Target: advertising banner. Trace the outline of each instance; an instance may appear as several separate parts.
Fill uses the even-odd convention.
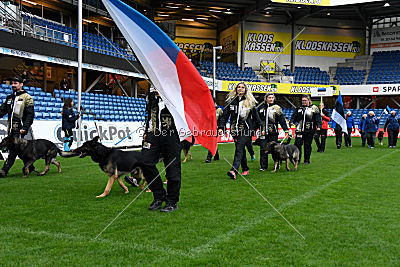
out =
[[[283,51],[284,47],[290,43],[291,39],[291,34],[289,33],[276,32],[254,31],[246,31],[245,36],[245,46],[244,48],[245,52],[266,53],[278,54],[281,53],[286,54],[290,54],[290,50],[289,48]]]
[[[311,94],[312,89],[318,90],[318,88],[331,88],[333,95],[338,95],[338,91],[339,87],[338,85],[327,85],[305,84],[298,84],[276,83],[252,82],[246,82],[247,87],[254,93],[266,93],[270,92],[278,94]],[[240,81],[222,81],[222,91],[229,91],[233,90]]]
[[[400,95],[400,84],[373,84],[369,85],[340,85],[340,88],[342,95]]]
[[[177,37],[174,41],[177,46],[181,49],[182,49],[184,53],[203,53],[203,52],[212,54],[212,49],[214,48],[212,47],[216,45],[216,40],[204,39],[197,39],[191,38]]]
[[[238,24],[235,24],[235,25],[225,30],[220,33],[219,42],[221,45],[222,43],[222,48],[221,53],[232,53],[239,52],[238,43],[238,39],[239,33],[238,28]]]
[[[305,34],[301,34],[296,39],[295,43],[296,47],[296,55],[310,56],[331,57],[337,57],[352,58],[359,55],[363,55],[365,50],[365,38],[361,37],[337,36],[323,35]]]
[[[132,146],[141,145],[142,141],[143,129],[141,122],[112,122],[96,121],[97,129],[94,121],[82,121],[82,142],[84,142],[92,139],[96,136],[99,136],[102,144],[109,147],[120,146]],[[61,120],[35,120],[32,126],[32,133],[33,139],[46,139],[56,144],[61,148],[64,139],[64,133],[61,128]],[[7,120],[0,120],[0,141],[7,135]],[[74,142],[72,146],[72,149],[76,148],[77,133],[77,129],[73,129]]]
[[[388,28],[384,28],[374,29],[372,30],[371,47],[376,49],[379,48],[396,48],[392,50],[399,49],[400,45],[400,27],[392,27]]]

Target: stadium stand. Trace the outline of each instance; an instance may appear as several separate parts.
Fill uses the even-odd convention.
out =
[[[32,25],[35,36],[40,39],[76,48],[78,47],[78,34],[77,30],[63,25],[59,23],[43,19],[26,13],[23,17],[25,23]],[[126,49],[120,48],[118,43],[112,42],[111,40],[99,35],[83,32],[83,49],[86,50],[102,54],[122,58],[127,58],[128,60],[135,61],[135,57]]]
[[[374,57],[370,71],[367,82],[367,84],[391,84],[400,83],[400,50],[392,51],[374,52],[373,55]]]
[[[136,121],[143,122],[145,118],[145,99],[121,96],[87,93],[82,93],[82,108],[86,111],[83,115],[82,119],[91,121],[95,120],[116,121]],[[35,104],[35,119],[42,120],[61,120],[61,113],[63,105],[63,99],[70,97],[77,103],[78,93],[75,91],[65,91],[54,89],[54,96],[49,93],[45,93],[41,88],[24,86],[24,89],[33,97]],[[5,84],[1,84],[0,99],[1,104],[5,101],[7,95],[11,94],[12,90],[10,86]]]
[[[260,82],[257,76],[251,67],[245,67],[243,72],[236,63],[231,63],[217,62],[216,67],[216,79],[230,81],[247,81]],[[198,69],[201,75],[205,76],[213,74],[213,63],[210,61],[202,61]]]
[[[353,67],[338,67],[334,79],[336,79],[338,84],[343,85],[357,85],[362,84],[365,78],[366,72],[366,70],[354,70]]]
[[[291,73],[289,69],[285,69],[281,71],[287,76],[292,76],[296,77],[294,82],[300,84],[329,84],[330,78],[329,74],[325,71],[321,71],[319,67],[295,67],[295,69],[294,73]]]

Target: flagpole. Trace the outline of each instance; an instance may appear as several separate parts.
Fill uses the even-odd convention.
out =
[[[77,109],[79,114],[81,111],[81,103],[82,83],[82,47],[83,31],[82,18],[83,20],[82,13],[82,0],[78,0],[78,107]],[[81,117],[78,118],[77,144],[78,148],[81,144]]]

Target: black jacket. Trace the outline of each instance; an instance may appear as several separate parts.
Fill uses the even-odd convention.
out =
[[[78,115],[75,115],[75,114],[72,108],[67,108],[63,111],[62,116],[62,130],[72,130],[74,127],[75,129],[75,122],[78,118]]]
[[[230,117],[230,130],[232,135],[235,136],[241,131],[244,130],[253,131],[258,123],[253,124],[256,119],[256,111],[254,107],[250,110],[246,118],[240,118],[239,113],[239,102],[245,101],[245,97],[243,96],[240,101],[238,97],[235,98],[229,103],[225,106],[223,113],[218,123],[218,129],[225,129],[227,121]]]
[[[316,129],[322,127],[322,122],[320,112],[317,106],[313,105],[312,105],[308,107],[305,107],[302,106],[296,109],[292,116],[291,121],[292,123],[296,125],[296,133],[310,133],[315,132]]]
[[[284,131],[288,131],[289,130],[284,116],[281,107],[275,104],[268,104],[264,102],[256,109],[256,116],[257,128],[260,128],[260,131],[265,131],[266,135],[267,133],[267,128],[268,130],[268,134],[274,135],[278,135],[279,133],[278,125],[279,123]],[[267,120],[266,121],[267,112],[268,106],[270,111],[271,112],[268,112],[269,117],[268,121],[268,125],[265,125]]]
[[[165,130],[172,130],[176,131],[174,120],[172,115],[166,106],[160,111],[159,103],[163,100],[153,92],[148,92],[146,99],[146,110],[147,114],[145,124],[145,133],[151,132],[154,133]]]
[[[11,117],[13,117],[12,126],[12,132],[18,132],[22,129],[27,132],[31,126],[33,122],[34,118],[34,103],[32,98],[26,91],[22,90],[20,92],[11,94],[6,97],[6,101],[0,106],[0,117],[4,117],[8,113],[8,130],[11,126]],[[15,98],[19,99],[17,104],[19,108],[19,115],[12,116],[14,105]]]

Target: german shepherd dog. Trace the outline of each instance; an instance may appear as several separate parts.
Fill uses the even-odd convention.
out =
[[[8,136],[1,141],[0,145],[0,149],[7,148],[8,150],[12,150],[16,152],[19,158],[24,162],[24,166],[22,170],[25,178],[29,173],[29,167],[37,160],[41,158],[45,159],[46,166],[44,171],[38,174],[40,176],[44,175],[48,172],[50,164],[55,164],[58,168],[58,172],[61,173],[61,167],[60,163],[56,160],[56,156],[59,155],[63,157],[72,157],[76,155],[71,152],[66,152],[62,151],[52,142],[48,140],[43,139],[31,140],[26,140],[22,138],[16,138]]]
[[[128,189],[122,181],[122,176],[129,173],[132,177],[144,179],[142,170],[139,166],[140,163],[141,151],[124,151],[117,149],[107,147],[98,142],[99,138],[98,135],[90,141],[86,141],[84,144],[73,151],[76,154],[81,158],[88,156],[90,156],[94,162],[98,162],[100,167],[109,177],[109,179],[104,192],[96,197],[99,198],[106,197],[110,192],[115,180],[118,180],[120,186],[124,189],[125,193],[129,193]]]
[[[285,160],[286,162],[286,171],[290,171],[289,165],[289,161],[288,160],[294,165],[294,169],[296,172],[299,161],[300,153],[300,152],[298,148],[294,145],[292,145],[280,144],[275,141],[271,141],[273,142],[268,143],[265,148],[265,153],[271,153],[274,161],[274,169],[272,173],[276,172],[277,168],[278,168],[279,162]]]
[[[182,161],[185,163],[187,161],[188,157],[189,154],[191,161],[192,159],[192,154],[190,152],[190,148],[194,145],[195,141],[195,139],[193,135],[192,137],[192,141],[190,142],[186,140],[183,140],[181,143],[182,149],[184,153],[185,157],[186,158]]]

